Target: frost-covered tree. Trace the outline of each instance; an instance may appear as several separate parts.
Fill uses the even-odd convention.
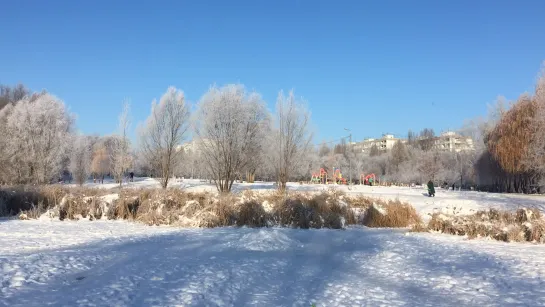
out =
[[[118,134],[111,139],[110,146],[110,154],[111,172],[121,188],[122,186],[124,176],[127,170],[131,166],[132,160],[129,150],[130,150],[130,141],[128,137],[128,132],[130,125],[130,105],[127,99],[123,103],[123,108],[118,120]]]
[[[2,123],[2,135],[4,151],[1,158],[4,168],[3,174],[5,182],[24,183],[30,182],[39,183],[47,183],[58,177],[68,154],[69,143],[73,122],[73,116],[67,111],[63,102],[56,97],[46,92],[42,92],[31,96],[27,96],[15,104],[9,104],[3,108],[0,115]]]
[[[195,131],[199,139],[199,149],[203,156],[208,171],[220,192],[229,192],[236,178],[241,176],[244,170],[253,163],[255,153],[260,151],[267,128],[269,115],[261,96],[255,92],[248,93],[242,84],[232,84],[220,88],[213,86],[201,99],[198,105],[197,122]]]
[[[110,172],[110,155],[106,146],[103,142],[99,142],[94,146],[94,150],[92,155],[91,170],[95,180],[97,180],[97,178],[100,183],[104,183],[104,176]]]
[[[9,103],[4,108],[0,109],[0,184],[12,183],[16,181],[17,174],[14,165],[16,158],[17,150],[16,145],[14,142],[14,137],[10,128],[7,124],[7,120],[10,116],[13,109],[13,104]]]
[[[373,144],[370,149],[369,154],[369,156],[373,157],[375,156],[379,156],[381,153],[376,144]]]
[[[319,148],[318,154],[321,158],[322,157],[329,155],[331,151],[331,148],[324,142],[322,142]]]
[[[70,155],[70,163],[69,168],[77,184],[83,185],[89,176],[91,169],[91,144],[90,140],[87,136],[81,135],[77,135],[73,137],[73,142]]]
[[[268,147],[268,141],[267,136],[271,134],[272,130],[271,122],[271,118],[269,112],[265,109],[263,110],[259,110],[263,112],[261,121],[260,126],[257,132],[259,136],[256,137],[255,146],[247,147],[246,155],[248,160],[246,165],[242,171],[246,174],[246,178],[247,182],[252,183],[254,182],[256,174],[260,168],[263,168],[263,164],[266,163],[266,157],[265,152]]]
[[[441,171],[441,167],[440,154],[439,152],[434,150],[435,151],[424,151],[417,160],[418,170],[420,172],[423,182],[426,182],[430,180],[435,181],[440,181],[439,175]]]
[[[409,158],[408,155],[407,150],[405,146],[401,141],[397,141],[393,146],[390,153],[391,158],[391,162],[394,168],[394,171],[397,172],[399,168],[399,166]]]
[[[271,152],[272,160],[277,168],[277,178],[280,189],[284,190],[293,170],[301,165],[305,161],[305,156],[311,148],[312,134],[310,130],[310,112],[306,107],[303,101],[295,97],[293,90],[286,97],[281,90],[278,96],[276,105],[275,124],[276,126],[272,134],[272,143],[275,147]]]
[[[418,138],[416,134],[411,130],[409,130],[407,134],[407,145],[412,147],[416,147],[417,145]]]
[[[421,149],[425,151],[429,151],[429,150],[433,149],[435,138],[435,133],[433,129],[425,128],[420,133],[419,142],[418,140]]]
[[[4,85],[0,85],[0,110],[6,106],[11,103],[15,103],[30,95],[31,93],[23,84],[19,84],[13,87]]]
[[[528,169],[532,170],[539,176],[540,184],[545,187],[545,61],[543,66],[536,85],[535,94],[533,98],[535,107],[535,111],[530,128],[532,133],[531,141],[529,145],[527,157],[524,162]]]
[[[144,126],[141,131],[141,146],[142,152],[151,165],[159,172],[159,179],[162,187],[166,188],[171,177],[181,161],[181,153],[178,149],[185,137],[189,126],[189,108],[185,101],[184,93],[171,85],[160,99],[158,103],[155,99],[152,104],[151,114],[147,119]]]

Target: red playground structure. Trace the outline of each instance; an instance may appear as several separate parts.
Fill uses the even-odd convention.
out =
[[[366,175],[362,173],[360,176],[360,184],[366,185],[373,186],[373,185],[376,181],[376,177],[374,173],[373,173]]]
[[[319,172],[320,173],[314,173],[312,174],[311,183],[326,184],[327,184],[327,173],[322,167]]]
[[[323,168],[321,168],[319,172],[320,173],[313,173],[312,172],[311,183],[320,184],[347,184],[347,180],[343,177],[341,172],[340,169],[334,168],[333,169],[333,175],[332,177],[328,177],[328,172]]]
[[[339,168],[334,168],[334,182],[338,184],[347,184],[346,178],[343,178],[342,174]]]

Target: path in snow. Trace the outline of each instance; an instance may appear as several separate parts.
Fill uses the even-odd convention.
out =
[[[272,306],[309,306],[313,301],[319,306],[440,306],[474,306],[478,305],[527,306],[545,305],[545,245],[505,243],[481,240],[467,241],[460,237],[425,234],[405,235],[403,231],[354,228],[343,231],[333,230],[251,229],[228,228],[185,230],[106,221],[82,222],[7,221],[0,221],[0,272],[1,284],[0,305],[9,306],[114,306],[242,306],[249,305]]]

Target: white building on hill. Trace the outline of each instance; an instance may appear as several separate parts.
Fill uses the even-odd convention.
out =
[[[452,131],[448,131],[443,133],[438,137],[434,140],[434,149],[442,151],[460,152],[461,151],[474,150],[474,145],[473,140],[469,137],[465,137],[458,134]]]
[[[384,134],[381,138],[377,139],[372,138],[366,139],[361,142],[357,143],[353,146],[355,152],[359,152],[368,153],[374,145],[381,151],[388,151],[393,147],[396,142],[400,141],[406,144],[407,140],[405,139],[397,138],[392,134]]]
[[[474,145],[473,140],[469,137],[465,137],[452,131],[443,132],[440,136],[432,138],[433,145],[433,149],[441,151],[462,152],[460,151],[474,150]],[[405,144],[409,140],[402,138],[397,138],[392,134],[384,134],[382,137],[377,139],[371,138],[366,139],[360,142],[354,143],[353,148],[355,152],[369,153],[372,147],[376,146],[380,152],[385,152],[390,151],[396,142],[400,141]],[[417,142],[424,142],[424,139],[418,139]]]

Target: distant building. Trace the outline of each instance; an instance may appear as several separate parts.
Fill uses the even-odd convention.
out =
[[[438,137],[435,138],[433,148],[437,150],[444,151],[459,152],[463,151],[474,150],[474,144],[473,140],[469,137],[465,137],[451,131],[448,131],[443,133]]]
[[[381,138],[377,139],[371,138],[366,139],[360,142],[355,143],[353,146],[355,152],[359,152],[368,153],[375,144],[379,151],[390,151],[396,142],[400,141],[405,144],[408,141],[405,139],[397,138],[392,134],[384,134]]]
[[[203,146],[203,142],[207,143],[206,139],[203,140],[197,139],[175,146],[177,151],[183,150],[185,152],[183,153],[194,152],[198,152],[201,148]]]
[[[429,139],[430,144],[428,148],[443,151],[460,152],[474,149],[474,143],[471,138],[462,136],[452,131],[448,131],[441,134],[440,136]],[[409,140],[401,138],[397,138],[391,134],[385,134],[379,139],[369,138],[353,144],[353,150],[356,152],[369,153],[372,147],[375,145],[379,151],[384,152],[390,151],[396,142],[400,141],[406,144]],[[419,138],[416,142],[425,142],[426,139]]]
[[[197,141],[193,140],[194,141],[187,142],[180,145],[177,145],[176,148],[177,151],[183,150],[184,152],[185,153],[197,151],[198,145]]]

